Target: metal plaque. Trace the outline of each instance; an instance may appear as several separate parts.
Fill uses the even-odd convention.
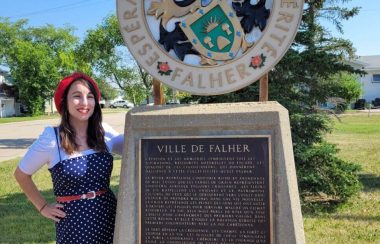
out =
[[[144,138],[140,140],[139,185],[139,243],[223,243],[227,244],[246,243],[272,243],[273,226],[271,201],[272,202],[271,144],[269,135],[257,136],[190,137],[168,137]]]

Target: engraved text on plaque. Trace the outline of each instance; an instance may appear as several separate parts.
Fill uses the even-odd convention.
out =
[[[214,137],[148,138],[140,140],[140,209],[140,243],[223,243],[227,244],[246,243],[272,243],[271,212],[271,163],[270,136],[228,136],[226,137]]]

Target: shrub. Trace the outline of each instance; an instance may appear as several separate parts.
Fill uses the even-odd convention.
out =
[[[348,200],[348,198],[354,195],[359,191],[361,187],[358,176],[360,168],[357,164],[345,161],[337,157],[338,150],[335,144],[327,143],[324,138],[324,133],[331,132],[332,122],[330,118],[323,114],[301,114],[297,113],[290,116],[292,132],[292,138],[294,146],[294,151],[300,195],[303,204],[304,210],[320,209],[322,204],[325,207],[333,207]]]

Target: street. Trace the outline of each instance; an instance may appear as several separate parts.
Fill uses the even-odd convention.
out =
[[[43,131],[46,126],[57,126],[59,122],[59,119],[51,119],[49,120],[41,120],[21,122],[10,123],[0,124],[0,162],[1,162],[18,157],[22,157],[33,142]],[[103,121],[107,123],[117,131],[124,134],[124,128],[126,111],[121,113],[103,113]]]

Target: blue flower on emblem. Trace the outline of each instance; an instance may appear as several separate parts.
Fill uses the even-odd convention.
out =
[[[229,12],[229,17],[233,18],[234,17],[234,13],[233,12]]]
[[[212,53],[208,52],[207,55],[211,58],[212,57]]]
[[[187,26],[185,22],[183,22],[181,23],[182,27],[186,28]]]
[[[201,9],[197,12],[202,15],[204,14],[204,13],[203,9]]]
[[[230,52],[229,55],[232,59],[234,57],[234,53],[232,52]]]
[[[236,34],[239,38],[241,36],[241,32],[239,31],[237,31]]]
[[[197,39],[193,38],[195,39],[192,40],[194,44],[197,44]]]

